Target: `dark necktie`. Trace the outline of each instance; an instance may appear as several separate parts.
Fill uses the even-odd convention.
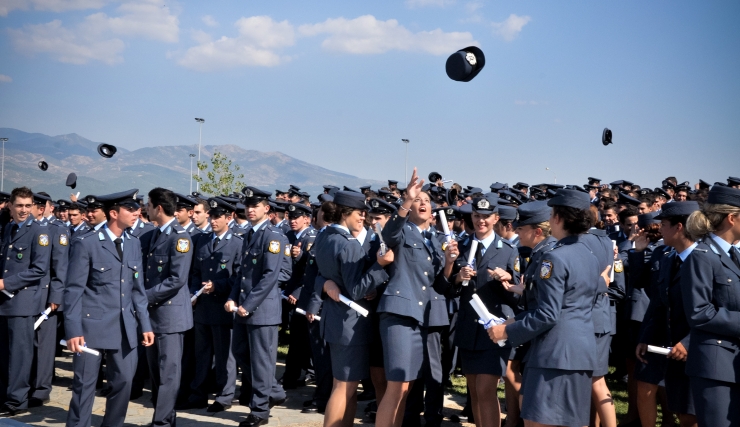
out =
[[[19,225],[17,224],[13,224],[11,228],[11,240],[14,239],[19,229]]]
[[[114,242],[116,246],[116,249],[118,253],[120,259],[123,260],[123,252],[122,245],[123,241],[122,238],[118,237],[120,238],[115,239]]]
[[[483,255],[483,245],[482,241],[478,241],[478,243],[475,256],[476,264],[476,269],[480,268]]]
[[[740,257],[738,254],[738,249],[734,247],[730,249],[730,257],[738,268],[740,268]]]
[[[219,238],[217,237],[213,239],[212,246],[212,250],[215,251],[219,241]]]
[[[672,270],[672,277],[675,278],[678,273],[683,262],[680,257],[676,255],[673,263]]]
[[[251,242],[252,237],[254,234],[254,228],[250,228],[247,234],[247,239],[248,243]]]

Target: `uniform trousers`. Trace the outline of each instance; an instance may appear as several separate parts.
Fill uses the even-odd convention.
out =
[[[740,427],[740,384],[736,383],[731,383],[709,379],[692,376],[690,382],[697,419],[699,427]]]
[[[106,358],[106,378],[110,391],[106,397],[105,413],[102,422],[95,424],[107,427],[119,427],[123,426],[128,406],[133,378],[135,373],[138,361],[138,353],[136,348],[129,348],[128,342],[123,342],[121,349],[114,350],[108,349],[98,349]],[[73,364],[74,376],[72,388],[72,394],[66,423],[66,427],[87,427],[91,425],[92,410],[101,357],[85,353],[73,356]]]
[[[191,391],[190,387],[195,376],[196,367],[195,362],[195,326],[184,333],[183,340],[183,353],[181,365],[181,374],[180,389],[178,393],[178,401],[187,401]]]
[[[283,376],[283,384],[287,384],[298,381],[301,375],[302,370],[307,370],[311,367],[310,346],[308,332],[308,321],[304,314],[293,313],[290,322],[289,348],[285,363],[285,370]]]
[[[36,318],[32,316],[0,316],[0,365],[0,404],[5,404],[10,410],[28,409],[28,397],[30,389],[30,378],[33,360],[34,344],[34,333],[33,326]]]
[[[424,418],[428,427],[441,425],[444,394],[444,388],[443,384],[444,374],[442,367],[442,348],[441,341],[442,331],[448,327],[422,328],[422,336],[424,347],[422,369],[422,377],[415,382],[407,398],[404,419],[415,422],[423,410]],[[426,387],[426,394],[423,392]]]
[[[316,383],[316,387],[314,391],[313,400],[316,405],[321,408],[325,407],[331,394],[333,383],[332,368],[331,363],[330,350],[328,345],[321,336],[320,327],[320,322],[315,320],[308,324],[308,329],[310,341]]]
[[[34,341],[35,351],[33,366],[31,373],[31,397],[42,400],[49,399],[52,388],[52,382],[54,371],[54,364],[57,342],[57,331],[58,321],[61,314],[55,311],[50,314],[48,319],[42,322],[39,327],[35,332],[35,337]]]
[[[251,393],[249,406],[252,414],[263,419],[268,419],[270,412],[269,402],[271,398],[274,401],[285,399],[285,392],[275,378],[278,340],[278,325],[251,325],[235,321],[233,331],[232,350],[235,358],[245,374],[246,379],[251,385]]]
[[[235,391],[236,373],[236,363],[231,350],[232,336],[232,329],[226,325],[208,325],[200,323],[195,323],[195,363],[196,367],[195,374],[191,387],[191,394],[189,401],[195,403],[208,402],[208,375],[215,356],[215,365],[216,387],[218,391],[215,400],[225,407],[232,404]]]
[[[184,332],[177,333],[156,333],[153,346],[146,347],[146,351],[152,385],[152,399],[155,409],[152,421],[152,426],[176,426],[175,406],[180,385]]]

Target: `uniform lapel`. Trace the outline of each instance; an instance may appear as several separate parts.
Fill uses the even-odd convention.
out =
[[[30,220],[32,221],[27,221],[19,225],[18,231],[16,232],[16,236],[11,240],[11,244],[17,241],[27,233],[30,231],[31,225],[33,221],[33,219]],[[10,226],[10,229],[12,229],[12,226]]]
[[[482,257],[481,262],[481,267],[488,268],[487,266],[490,260],[494,258],[497,253],[497,250],[500,242],[500,238],[496,235],[494,239],[486,250]]]
[[[221,250],[223,247],[227,245],[228,241],[227,239],[231,239],[233,234],[233,233],[230,229],[218,242],[216,246],[216,249],[212,252],[217,252]]]
[[[707,237],[705,240],[712,248],[719,257],[723,265],[733,271],[736,275],[740,276],[740,269],[733,261],[725,251],[717,245],[711,237]]]
[[[118,260],[122,262],[120,258],[116,249],[115,244],[110,238],[107,232],[102,228],[98,232],[98,238],[104,248],[114,256]],[[126,249],[126,245],[124,242],[124,252]],[[100,236],[103,236],[101,241]]]

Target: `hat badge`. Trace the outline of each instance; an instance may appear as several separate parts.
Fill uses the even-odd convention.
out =
[[[476,56],[472,53],[471,52],[467,52],[465,56],[465,58],[469,64],[473,66],[477,64],[477,60]]]
[[[88,198],[88,203],[93,203],[97,200],[94,199],[96,198],[91,196],[89,197]]]
[[[371,203],[372,207],[374,208],[378,208],[379,206],[379,202],[377,200],[373,200]]]
[[[138,194],[138,191],[134,192],[134,193],[132,197],[134,199],[136,199]]]
[[[210,207],[212,208],[216,208],[218,205],[218,203],[214,200],[213,199],[210,203]]]
[[[482,199],[477,202],[477,209],[486,210],[490,208],[490,204],[487,199]]]
[[[447,215],[452,215],[454,211],[452,210],[454,209],[447,209],[446,212]]]
[[[246,189],[244,192],[244,193],[246,196],[251,198],[253,195],[253,191],[249,189]]]
[[[288,208],[289,211],[294,212],[296,209],[297,208],[293,205],[290,205]]]

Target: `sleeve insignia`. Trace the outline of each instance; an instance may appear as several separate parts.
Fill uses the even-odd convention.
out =
[[[548,279],[551,277],[553,265],[551,261],[547,260],[543,260],[540,269],[540,278],[543,279]]]
[[[176,249],[178,252],[185,253],[189,252],[190,248],[190,242],[189,240],[185,238],[180,238],[182,239],[178,239]]]
[[[614,263],[614,272],[617,273],[622,273],[624,270],[623,264],[622,260],[615,260]]]
[[[445,242],[443,242],[441,247],[442,249],[442,251],[446,251],[448,246],[448,244],[445,240]]]
[[[270,253],[276,254],[280,253],[280,242],[276,240],[272,240],[269,244],[268,249]]]
[[[515,261],[514,268],[514,269],[516,272],[520,272],[520,260],[518,256]]]
[[[47,234],[40,234],[38,238],[38,244],[41,246],[48,246],[49,244],[49,238]]]
[[[284,255],[287,256],[291,256],[291,251],[292,245],[289,244],[285,246],[284,251]]]
[[[59,237],[59,244],[63,246],[67,246],[68,244],[68,236],[65,234],[60,234]]]

